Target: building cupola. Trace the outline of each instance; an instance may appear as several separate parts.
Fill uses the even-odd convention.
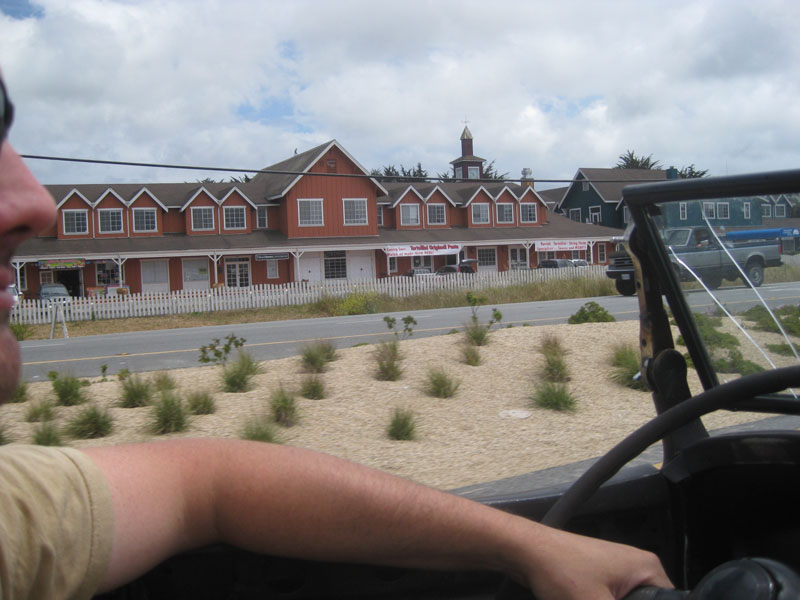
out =
[[[461,156],[453,161],[452,160],[454,178],[458,180],[482,179],[483,175],[483,165],[486,160],[474,155],[472,134],[466,125],[461,135]]]

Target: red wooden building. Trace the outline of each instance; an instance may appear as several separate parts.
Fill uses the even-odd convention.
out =
[[[385,183],[372,176],[335,139],[266,168],[247,183],[103,184],[46,186],[58,208],[58,220],[49,231],[24,243],[13,260],[21,290],[34,297],[42,283],[63,282],[75,296],[122,286],[134,293],[150,293],[224,285],[232,287],[335,278],[372,278],[402,274],[414,267],[436,268],[467,258],[477,259],[478,271],[535,268],[542,257],[585,258],[590,262],[603,264],[620,230],[574,222],[562,216],[549,214],[547,206],[531,182],[481,181],[483,159],[472,155],[472,136],[466,127],[462,136],[462,156],[453,161],[454,179],[442,182]]]

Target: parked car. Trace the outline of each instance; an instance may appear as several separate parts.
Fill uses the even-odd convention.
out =
[[[437,269],[436,274],[439,275],[446,275],[454,273],[461,273],[474,274],[477,269],[477,259],[466,259],[455,265],[446,265]]]
[[[417,276],[433,275],[432,269],[428,267],[416,267],[404,273],[404,276],[410,277]]]
[[[53,283],[51,284],[43,284],[40,289],[39,298],[44,301],[58,301],[67,302],[71,301],[71,297],[65,285],[60,283]]]
[[[565,259],[547,259],[539,262],[538,268],[542,269],[545,268],[566,268],[564,267],[574,268],[575,266],[571,260]]]
[[[18,302],[22,299],[21,295],[17,289],[16,284],[12,284],[7,287],[8,292],[12,295],[13,299],[13,306],[16,306]]]
[[[570,262],[576,267],[582,267],[589,266],[589,264],[587,260],[583,259],[571,259]]]

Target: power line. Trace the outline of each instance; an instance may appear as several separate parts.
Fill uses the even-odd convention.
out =
[[[530,179],[455,179],[438,176],[414,177],[407,177],[400,175],[386,175],[323,173],[283,170],[204,166],[141,162],[65,157],[25,154],[20,155],[24,159],[92,164],[182,170],[188,170],[256,174],[288,175],[293,176],[315,176],[376,179],[388,182],[394,181],[412,183],[421,183],[426,181],[481,183],[521,183],[526,182],[549,183],[568,183],[585,182],[608,183],[640,183],[665,180],[656,178],[631,180],[627,179],[551,179],[534,178]]]

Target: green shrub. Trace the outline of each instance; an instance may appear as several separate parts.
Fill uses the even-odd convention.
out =
[[[792,348],[789,344],[785,343],[781,343],[779,344],[766,344],[766,348],[771,352],[778,355],[785,356],[794,356],[794,352]]]
[[[242,347],[246,340],[243,338],[238,338],[232,333],[225,338],[225,342],[223,345],[218,338],[213,339],[210,344],[200,348],[200,357],[197,359],[202,363],[213,363],[219,365],[225,365],[231,352],[234,348],[238,349]]]
[[[532,405],[539,407],[559,411],[570,411],[574,410],[576,403],[575,399],[569,392],[566,385],[559,383],[551,383],[545,382],[538,386],[534,394],[531,398]]]
[[[111,433],[113,426],[112,418],[107,410],[102,410],[94,404],[85,407],[70,420],[66,428],[67,433],[74,438],[87,439],[105,437]]]
[[[326,370],[327,364],[337,358],[335,346],[331,342],[323,340],[319,340],[301,347],[301,361],[305,371],[311,373],[321,373]]]
[[[250,354],[244,351],[239,351],[237,358],[234,362],[227,364],[223,367],[222,378],[224,391],[232,393],[237,393],[244,392],[250,389],[252,378],[261,372],[261,368],[258,362],[255,361]]]
[[[314,375],[310,375],[303,380],[300,391],[301,395],[306,398],[315,400],[319,400],[325,398],[325,391],[322,379]]]
[[[185,408],[182,400],[179,395],[171,391],[160,393],[160,398],[152,405],[152,429],[155,434],[164,434],[183,431],[188,427],[188,421]]]
[[[545,361],[542,369],[541,376],[544,380],[552,383],[559,382],[566,382],[570,379],[568,367],[566,361],[566,351],[560,339],[556,335],[550,334],[544,337],[541,343],[539,351],[544,357]]]
[[[44,446],[61,446],[62,444],[61,436],[57,428],[53,423],[48,421],[41,424],[34,430],[33,441],[34,444]]]
[[[376,379],[383,381],[395,381],[401,377],[402,369],[399,364],[400,359],[399,344],[398,339],[393,339],[386,341],[381,341],[376,345],[374,355],[376,361],[377,367],[375,375]]]
[[[273,421],[285,427],[290,427],[296,425],[299,419],[294,395],[289,392],[281,385],[278,389],[274,390],[271,396],[271,405]]]
[[[703,313],[694,313],[693,317],[698,328],[700,335],[708,349],[711,351],[718,349],[731,350],[739,346],[739,340],[732,334],[720,331],[717,328],[721,326],[722,320],[718,317],[709,316]]]
[[[246,422],[240,434],[241,439],[270,443],[276,443],[277,437],[274,424],[264,417],[250,419]]]
[[[377,310],[378,297],[377,293],[371,292],[365,292],[354,292],[349,294],[339,302],[338,313],[345,315],[374,314]]]
[[[135,408],[147,406],[152,403],[153,391],[152,383],[137,375],[132,375],[122,380],[122,394],[118,404],[121,408]]]
[[[81,404],[86,401],[82,388],[84,385],[82,381],[71,375],[61,375],[52,381],[52,387],[56,397],[57,404],[61,406],[73,406]]]
[[[188,394],[186,398],[187,407],[190,413],[195,415],[212,414],[215,412],[216,408],[214,399],[211,393],[207,391],[193,391]]]
[[[640,354],[638,348],[631,344],[619,344],[614,347],[612,356],[610,362],[612,367],[611,380],[616,383],[635,390],[648,391],[649,389],[642,376],[638,376],[641,370],[640,363]]]
[[[30,337],[33,332],[33,328],[29,324],[17,322],[13,322],[8,325],[11,331],[18,341],[22,341]]]
[[[564,383],[570,380],[569,370],[564,356],[556,354],[544,354],[545,362],[542,369],[542,378],[546,381],[555,383],[557,382]]]
[[[152,382],[153,386],[157,392],[162,392],[175,390],[177,387],[177,383],[171,374],[165,371],[156,372],[152,377]]]
[[[14,392],[11,396],[9,400],[10,403],[21,403],[27,401],[28,397],[27,395],[28,389],[27,382],[19,381],[17,386]]]
[[[125,381],[131,374],[129,369],[127,368],[123,368],[117,373],[117,377],[120,382],[121,382]]]
[[[497,308],[493,309],[492,318],[485,324],[480,323],[478,317],[478,307],[486,301],[485,297],[476,296],[471,292],[467,292],[466,296],[467,302],[471,306],[472,315],[469,323],[465,324],[464,328],[465,336],[467,342],[476,346],[482,346],[487,344],[489,340],[489,333],[492,326],[502,320],[502,314]]]
[[[481,357],[479,348],[475,346],[471,345],[464,345],[462,351],[463,359],[464,363],[470,366],[476,366],[480,365],[481,361]]]
[[[442,368],[434,368],[428,371],[425,389],[426,393],[431,396],[441,398],[448,398],[454,396],[461,382],[453,378]]]
[[[416,426],[413,412],[407,409],[395,408],[391,420],[387,429],[387,434],[390,439],[401,441],[409,441],[415,439],[415,430]]]
[[[613,322],[617,320],[605,309],[594,301],[590,301],[582,306],[577,313],[569,317],[568,322],[570,324],[578,324],[590,322]]]
[[[43,400],[35,404],[31,404],[26,411],[26,422],[43,422],[52,420],[54,417],[54,408],[52,403],[48,400]]]
[[[738,373],[743,376],[758,373],[764,371],[764,368],[757,364],[744,358],[741,352],[735,349],[731,349],[728,353],[728,357],[714,360],[712,362],[713,367],[716,371],[724,373]]]

